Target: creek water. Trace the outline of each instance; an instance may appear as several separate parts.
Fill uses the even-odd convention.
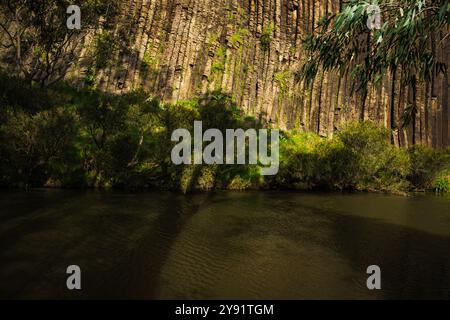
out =
[[[431,195],[420,195],[408,197],[374,194],[307,194],[288,192],[221,192],[210,194],[181,195],[167,192],[130,194],[124,193],[88,191],[37,190],[32,192],[0,192],[0,298],[39,299],[53,298],[64,299],[80,298],[143,299],[384,299],[427,298],[450,299],[450,198]],[[69,291],[66,287],[66,268],[70,265],[79,265],[82,273],[82,291]],[[381,266],[382,290],[367,290],[367,268],[371,265]]]

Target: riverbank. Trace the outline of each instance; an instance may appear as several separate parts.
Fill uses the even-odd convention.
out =
[[[392,193],[432,190],[443,192],[450,192],[450,150],[436,150],[420,145],[399,149],[391,144],[392,132],[371,122],[349,123],[340,126],[332,138],[323,138],[316,134],[294,130],[280,132],[280,148],[279,173],[273,176],[262,176],[260,165],[175,165],[171,159],[171,152],[176,143],[170,139],[175,129],[184,128],[192,133],[195,120],[201,120],[204,129],[215,128],[223,132],[227,129],[274,129],[271,122],[266,122],[263,116],[255,117],[246,116],[230,96],[219,91],[212,92],[201,98],[172,104],[164,104],[140,91],[119,95],[108,94],[97,90],[79,90],[63,84],[48,89],[27,88],[18,80],[2,78],[2,97],[5,107],[0,112],[0,151],[3,160],[0,164],[0,186],[25,189],[47,186],[70,188],[112,188],[128,190],[173,190],[185,193],[196,191],[225,190],[293,190],[308,191],[323,190],[332,191],[347,190]]]

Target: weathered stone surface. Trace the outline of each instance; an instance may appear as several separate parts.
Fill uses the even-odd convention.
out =
[[[122,16],[118,17],[116,34],[126,43],[130,50],[118,53],[114,60],[114,66],[97,74],[101,89],[117,92],[122,92],[143,86],[153,94],[169,102],[185,99],[219,88],[232,94],[245,112],[256,116],[261,115],[285,128],[316,131],[323,136],[331,136],[342,123],[352,119],[361,119],[361,106],[365,105],[364,118],[374,120],[387,126],[391,123],[390,105],[393,98],[396,108],[394,123],[399,127],[400,114],[410,102],[410,93],[407,88],[400,88],[398,75],[393,87],[391,75],[386,75],[380,88],[373,88],[364,103],[359,95],[352,93],[347,74],[341,78],[336,74],[319,73],[312,89],[307,89],[300,83],[295,83],[295,74],[305,57],[302,48],[302,39],[312,30],[319,19],[328,12],[338,12],[342,1],[284,0],[123,0]],[[449,110],[448,106],[449,86],[448,76],[439,75],[430,83],[419,84],[417,97],[419,110],[416,126],[416,141],[439,147],[449,145]],[[396,134],[396,143],[403,145],[412,144],[412,126],[404,129],[400,128]],[[443,60],[449,61],[449,43],[447,39],[444,47],[438,52]],[[261,42],[265,34],[270,34],[269,43],[266,49]],[[449,30],[435,36],[438,43]]]

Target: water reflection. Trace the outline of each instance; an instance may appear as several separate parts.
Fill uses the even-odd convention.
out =
[[[169,193],[131,194],[91,192],[40,191],[29,193],[4,193],[0,195],[0,298],[86,298],[241,299],[390,298],[450,298],[450,219],[449,200],[433,196],[403,197],[362,194],[357,195],[276,193],[222,193],[185,196]],[[83,269],[82,291],[70,292],[65,289],[65,267],[76,263]],[[366,287],[366,267],[377,263],[382,269],[382,291],[369,291]]]

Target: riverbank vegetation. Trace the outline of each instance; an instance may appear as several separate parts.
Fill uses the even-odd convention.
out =
[[[288,96],[290,74],[310,92],[310,112],[312,112],[314,79],[319,76],[323,81],[325,73],[334,72],[349,84],[349,94],[358,93],[359,122],[343,124],[333,122],[327,138],[308,132],[313,126],[296,125],[303,130],[282,131],[280,145],[280,170],[276,176],[262,177],[259,165],[202,165],[176,166],[171,162],[172,132],[179,128],[193,129],[194,120],[202,120],[204,129],[269,128],[280,121],[272,121],[269,114],[257,116],[257,106],[250,108],[256,117],[246,116],[230,96],[220,91],[213,91],[194,99],[173,104],[162,103],[151,94],[141,89],[118,95],[99,90],[101,81],[99,74],[112,67],[113,56],[124,58],[132,53],[137,75],[138,68],[147,77],[160,65],[158,52],[164,49],[163,42],[159,48],[146,49],[141,56],[130,48],[136,47],[125,31],[134,22],[117,27],[115,18],[122,9],[119,1],[87,1],[83,7],[83,30],[67,30],[66,13],[67,1],[33,4],[20,0],[0,7],[2,42],[0,53],[0,186],[27,189],[35,187],[150,189],[190,191],[223,189],[240,190],[254,189],[333,190],[352,190],[402,193],[410,191],[450,192],[450,149],[429,149],[416,141],[417,115],[422,112],[426,120],[420,127],[427,131],[432,109],[438,107],[429,102],[418,106],[419,85],[426,83],[425,100],[437,98],[438,77],[448,82],[448,66],[432,35],[443,30],[450,23],[450,5],[445,1],[378,1],[384,23],[374,29],[367,26],[369,3],[356,0],[348,1],[337,14],[326,13],[319,22],[312,20],[313,30],[303,39],[303,49],[308,57],[299,70],[277,69],[272,79],[279,97]],[[219,34],[209,35],[207,43],[212,79],[227,71],[227,55],[230,48],[239,48],[251,31],[241,24],[238,30],[230,36],[229,45],[218,43]],[[385,75],[390,75],[389,96],[389,108],[384,120],[390,129],[380,127],[369,121],[367,103],[370,90],[382,88]],[[279,27],[272,23],[263,26],[258,33],[261,50],[269,57],[278,40]],[[429,144],[435,146],[448,146],[448,95],[442,98],[441,123],[436,129],[443,138],[442,144]],[[132,87],[150,88],[145,81],[138,85],[126,87],[125,67],[120,62],[113,78],[117,82],[114,90],[125,92]],[[321,134],[322,93],[319,93],[316,132]],[[402,144],[400,130],[411,126],[411,143]],[[168,81],[161,96],[170,101],[171,85]],[[347,100],[340,101],[336,94],[336,113],[347,106]],[[200,79],[209,82],[208,72],[202,70]],[[408,106],[400,108],[404,101],[404,92],[408,92]],[[175,73],[183,72],[183,65],[176,65]],[[263,88],[256,83],[256,94]],[[199,66],[190,63],[193,71]]]
[[[18,79],[2,76],[0,80],[0,96],[2,108],[0,112],[0,185],[4,187],[23,188],[44,187],[85,188],[92,187],[103,188],[175,190],[186,192],[197,190],[205,191],[218,189],[241,190],[251,189],[348,190],[395,192],[434,190],[441,192],[449,191],[450,179],[449,174],[450,150],[435,150],[419,145],[406,149],[397,148],[390,143],[391,131],[369,122],[350,123],[345,126],[331,139],[322,138],[315,134],[296,131],[282,132],[280,144],[280,170],[277,176],[265,177],[260,175],[260,167],[255,165],[223,166],[194,165],[188,166],[174,166],[170,157],[174,143],[170,140],[173,130],[180,128],[193,129],[194,120],[202,120],[204,129],[217,128],[223,130],[230,128],[258,128],[271,126],[259,119],[242,115],[239,106],[227,95],[219,91],[210,93],[198,99],[179,102],[175,105],[162,103],[150,97],[143,90],[120,95],[109,94],[93,89],[78,89],[62,83],[45,88],[29,86]]]

